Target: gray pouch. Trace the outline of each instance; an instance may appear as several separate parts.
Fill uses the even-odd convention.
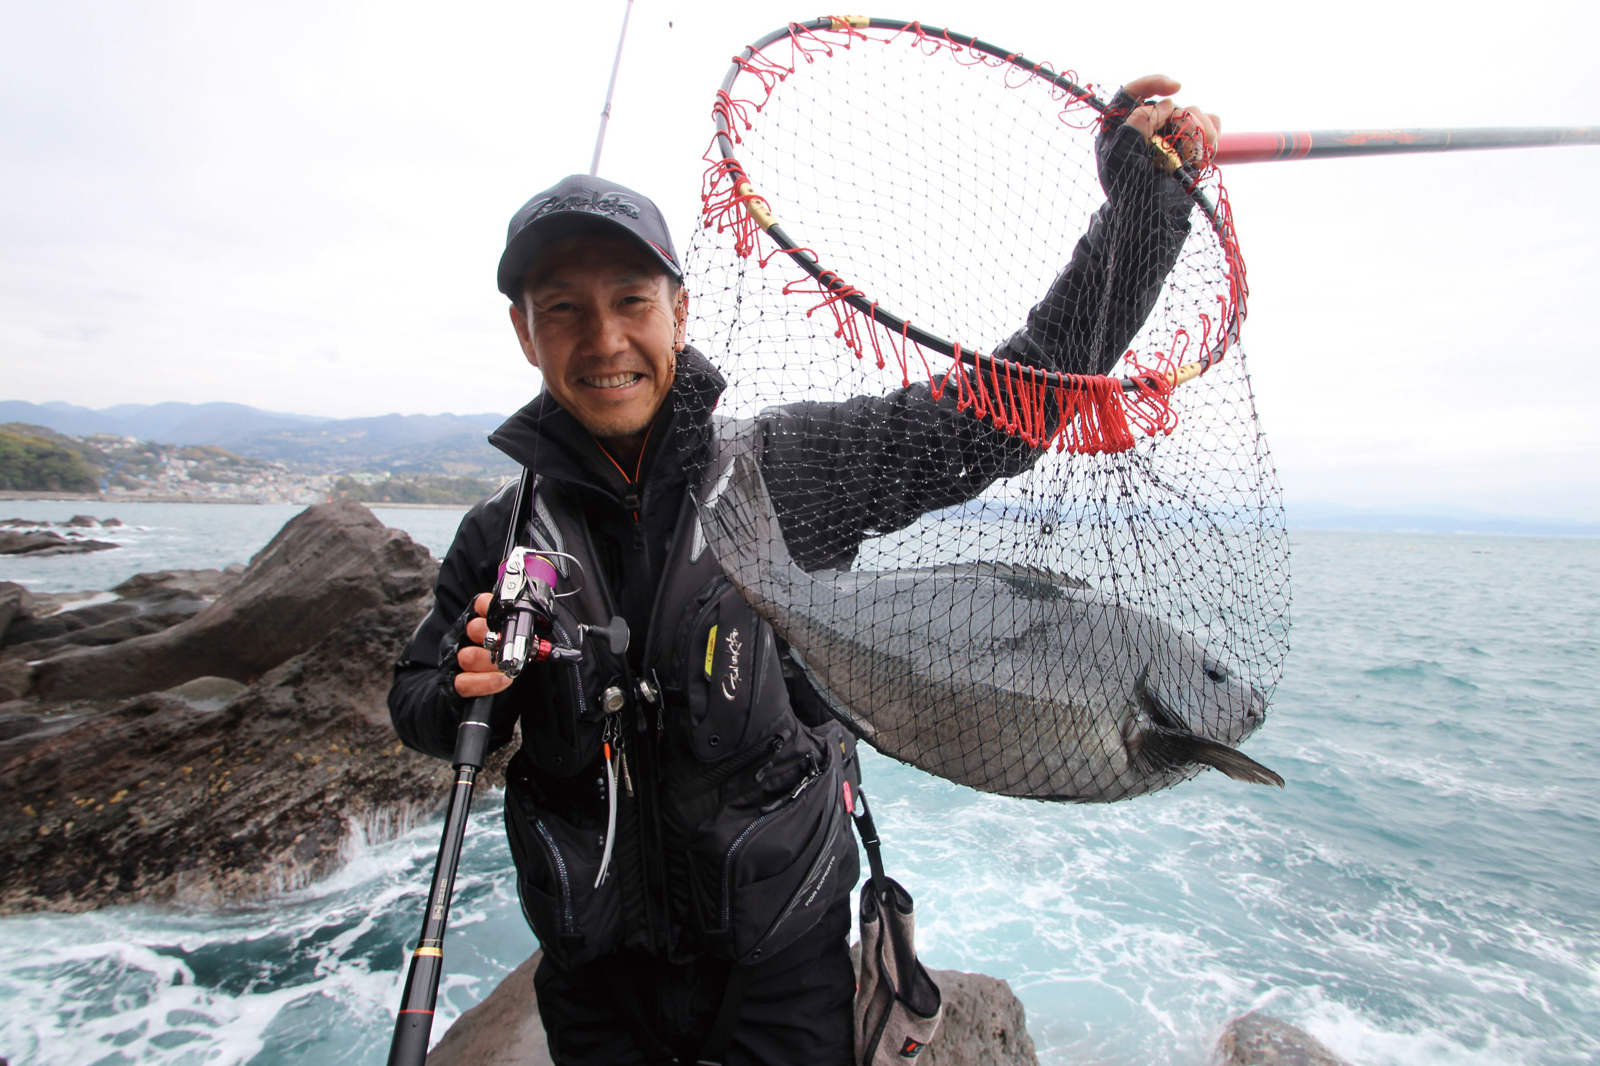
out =
[[[860,901],[860,964],[854,1009],[855,1061],[860,1066],[901,1066],[918,1057],[937,1032],[942,1013],[942,993],[915,954],[913,900],[902,886],[884,874],[876,832],[865,799],[857,790],[854,819],[868,855],[872,875],[862,890]]]

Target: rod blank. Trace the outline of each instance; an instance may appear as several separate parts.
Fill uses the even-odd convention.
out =
[[[1223,165],[1242,163],[1388,154],[1498,149],[1587,144],[1600,144],[1600,127],[1405,129],[1222,133],[1215,161]]]

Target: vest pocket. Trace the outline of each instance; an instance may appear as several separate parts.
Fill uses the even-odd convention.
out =
[[[684,621],[677,649],[678,683],[688,706],[689,742],[697,758],[707,762],[718,761],[742,749],[750,739],[765,735],[774,723],[773,702],[762,695],[784,684],[772,628],[749,606],[727,579],[720,577],[698,596]]]
[[[840,885],[853,885],[858,872],[856,851],[844,808],[842,758],[838,743],[831,736],[838,726],[812,732],[822,741],[807,769],[787,792],[761,806],[728,805],[703,823],[690,840],[695,920],[713,955],[742,963],[754,963],[782,949],[812,928],[839,894]]]
[[[562,967],[575,967],[614,950],[621,936],[621,915],[614,868],[598,888],[594,887],[604,849],[604,824],[588,829],[539,806],[526,780],[508,774],[505,808],[508,839],[518,874],[518,891],[524,914],[546,952]]]

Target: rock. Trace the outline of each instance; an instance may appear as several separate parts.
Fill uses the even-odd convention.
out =
[[[24,697],[31,691],[33,668],[26,660],[16,659],[0,662],[0,703],[4,703]]]
[[[1034,1046],[1026,1031],[1024,1009],[1005,981],[979,974],[937,970],[929,971],[943,994],[944,1014],[937,1036],[915,1061],[926,1066],[1038,1066]],[[428,1066],[541,1066],[551,1063],[532,981],[542,953],[536,951],[481,1002],[460,1016],[428,1056]]]
[[[100,528],[102,524],[98,519],[93,516],[83,515],[75,515],[62,524],[67,527],[76,528]]]
[[[542,950],[536,952],[503,980],[484,1000],[461,1015],[450,1027],[427,1057],[428,1066],[553,1066],[537,1007],[533,978],[542,956]]]
[[[311,650],[275,668],[220,710],[202,710],[175,694],[157,692],[105,709],[55,704],[53,713],[0,713],[0,855],[0,914],[42,910],[77,912],[112,904],[153,903],[216,905],[298,888],[339,868],[358,829],[375,843],[403,832],[443,804],[454,776],[448,764],[405,750],[394,737],[385,702],[393,664],[427,603],[375,606],[345,620]],[[485,789],[499,783],[511,746],[497,752],[481,781]]]
[[[103,528],[123,528],[126,524],[114,516],[103,521],[101,524]]]
[[[1217,1061],[1223,1066],[1350,1066],[1347,1062],[1333,1053],[1308,1033],[1282,1020],[1257,1012],[1251,1012],[1228,1023],[1217,1045]]]
[[[51,531],[16,532],[11,530],[0,530],[0,555],[27,555],[31,557],[40,557],[64,554],[73,554],[112,549],[120,546],[114,543],[91,540],[70,539]]]
[[[67,648],[105,646],[164,630],[190,618],[206,606],[206,600],[179,589],[157,588],[140,597],[96,604],[80,609],[63,611],[45,618],[25,622],[15,627],[3,642],[5,658],[45,659]]]
[[[216,677],[199,677],[168,691],[172,694],[201,710],[218,710],[247,690],[247,686],[231,679]]]
[[[43,699],[103,698],[159,691],[207,674],[249,682],[324,638],[355,612],[382,604],[413,603],[430,593],[439,565],[403,531],[389,529],[359,502],[343,501],[311,507],[290,521],[253,560],[240,581],[192,618],[161,632],[128,640],[110,647],[77,649],[55,656],[36,667],[33,691]]]
[[[24,586],[11,582],[0,582],[0,644],[4,643],[4,637],[8,627],[14,620],[31,618],[34,604],[33,597]]]
[[[126,598],[138,597],[157,589],[168,589],[186,592],[209,600],[216,598],[237,584],[245,569],[239,564],[232,564],[227,571],[214,569],[172,570],[139,573],[111,589],[113,593]]]
[[[1025,1010],[1006,981],[985,975],[943,970],[931,970],[930,975],[942,991],[943,1013],[938,1033],[919,1057],[922,1066],[1037,1066],[1038,1061],[1033,1043],[1026,1030]]]
[[[68,608],[17,623],[8,628],[3,643],[8,646],[55,639],[67,634],[139,613],[139,606],[134,603],[115,600],[90,604],[81,608]]]

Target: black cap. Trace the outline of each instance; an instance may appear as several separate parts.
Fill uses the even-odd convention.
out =
[[[581,233],[616,233],[630,237],[651,252],[669,274],[682,281],[682,270],[661,212],[651,200],[623,186],[589,175],[571,175],[532,198],[513,216],[508,229],[507,244],[497,270],[498,289],[515,303],[521,301],[521,280],[541,250],[550,243]]]

